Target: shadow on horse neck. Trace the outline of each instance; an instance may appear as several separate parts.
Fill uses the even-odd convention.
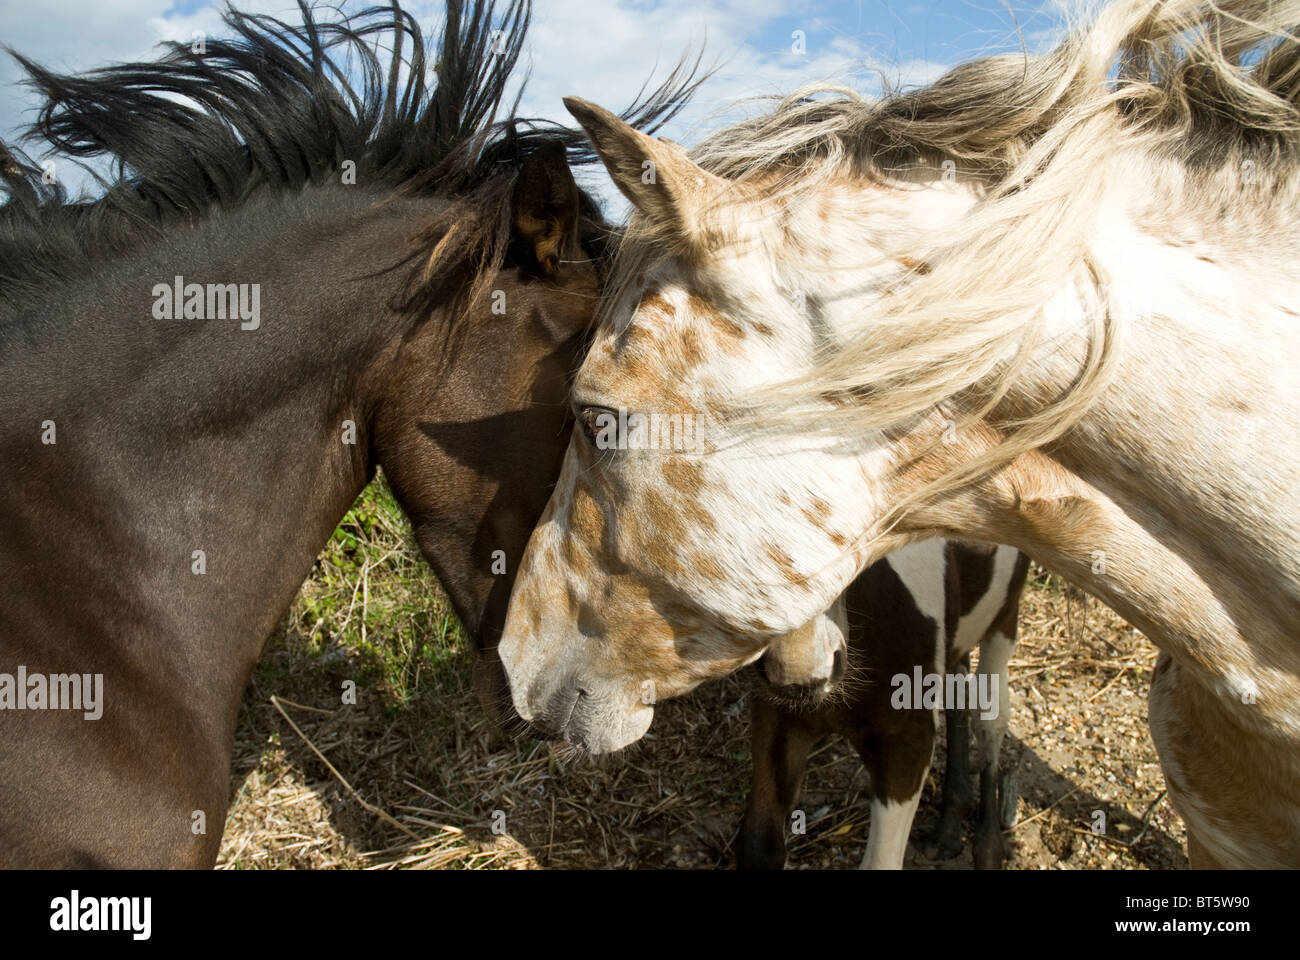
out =
[[[0,711],[0,851],[3,865],[211,865],[220,841],[239,695],[265,643],[337,522],[381,466],[468,633],[490,654],[475,673],[485,705],[503,704],[494,657],[514,568],[558,474],[570,426],[566,380],[581,358],[597,296],[605,227],[594,203],[575,186],[568,163],[589,160],[572,131],[495,118],[528,21],[528,4],[515,3],[498,19],[490,3],[448,3],[435,89],[425,89],[425,49],[418,25],[398,6],[323,25],[304,7],[304,30],[231,11],[226,21],[240,40],[212,41],[201,58],[178,46],[162,60],[62,78],[23,61],[46,103],[34,130],[67,153],[114,157],[124,174],[97,200],[68,203],[19,152],[0,149],[10,200],[0,211],[0,453],[9,466],[0,535],[6,594],[0,608],[0,669],[47,677],[102,678],[102,716],[90,719],[18,689],[24,711]],[[631,112],[651,122],[669,118],[691,90],[678,71]],[[358,94],[329,55],[342,46],[365,81]],[[381,66],[368,40],[388,38],[393,60]]]

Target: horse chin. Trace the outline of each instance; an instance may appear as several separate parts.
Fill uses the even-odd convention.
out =
[[[564,734],[565,742],[586,753],[596,755],[615,753],[640,740],[648,730],[653,719],[654,707],[647,705],[640,705],[631,712],[601,712],[581,713],[577,710]]]
[[[768,701],[780,707],[799,712],[811,711],[823,705],[839,688],[844,672],[844,650],[837,650],[834,655],[834,667],[830,677],[805,683],[776,683],[770,678],[766,668],[767,657],[760,659],[755,665],[758,694]]]
[[[776,639],[756,664],[760,695],[778,706],[798,711],[807,711],[817,708],[838,689],[844,677],[847,657],[847,621],[844,603],[841,597],[832,607],[801,628]]]

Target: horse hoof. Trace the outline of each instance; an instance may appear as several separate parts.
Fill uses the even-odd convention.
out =
[[[988,870],[1001,870],[1004,862],[1004,853],[1000,833],[994,841],[982,841],[977,839],[974,845],[973,856],[975,869]]]
[[[779,828],[772,829],[754,828],[742,825],[735,850],[736,856],[736,868],[743,871],[766,870],[783,870],[787,860],[787,853],[783,831]]]
[[[932,861],[944,861],[953,859],[961,853],[963,844],[960,832],[942,831],[937,831],[924,839],[920,845],[920,850],[925,857]]]

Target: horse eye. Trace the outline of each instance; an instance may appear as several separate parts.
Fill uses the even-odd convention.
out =
[[[577,412],[577,419],[584,435],[595,448],[602,450],[618,449],[618,415],[613,409],[597,406],[584,406]]]

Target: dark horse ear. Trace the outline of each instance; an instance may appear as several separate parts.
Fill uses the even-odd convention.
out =
[[[579,215],[579,192],[569,167],[565,147],[558,141],[548,141],[542,145],[524,162],[515,185],[513,201],[513,225],[517,243],[545,274],[554,275],[570,238],[576,234]]]

